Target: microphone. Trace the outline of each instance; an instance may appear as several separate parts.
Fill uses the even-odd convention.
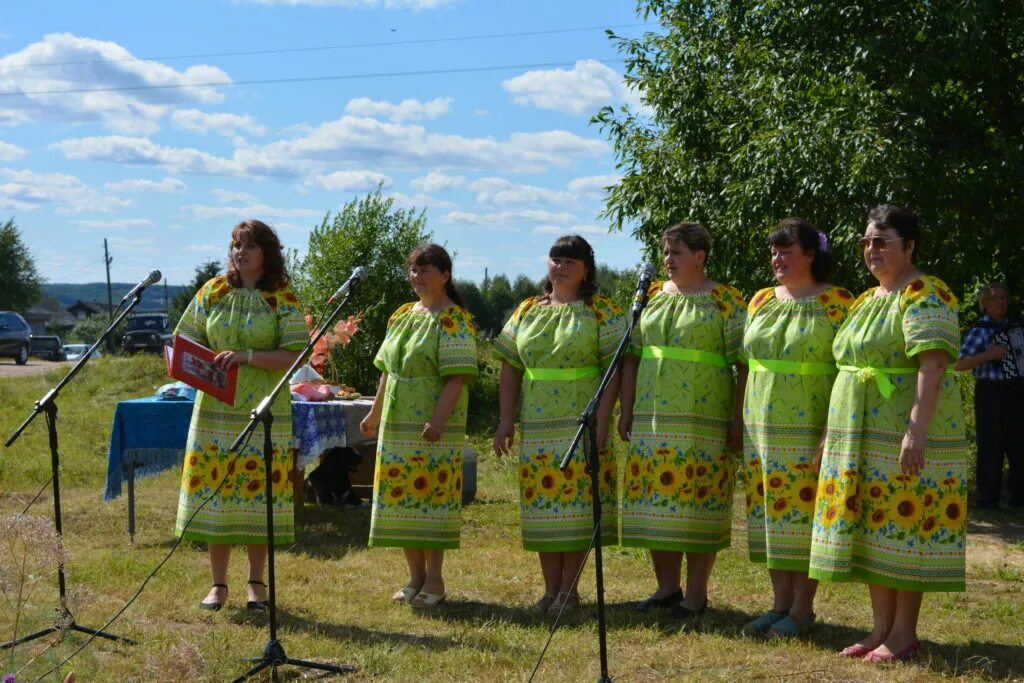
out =
[[[145,289],[161,280],[162,276],[161,272],[158,270],[153,270],[145,279],[140,282],[128,293],[124,296],[121,303],[123,303],[129,299],[141,295]]]
[[[328,300],[328,304],[333,304],[340,298],[344,296],[354,287],[368,278],[368,273],[364,267],[360,266],[355,268],[350,276],[337,290]]]
[[[649,262],[644,262],[638,270],[639,274],[637,288],[634,297],[633,313],[636,314],[646,305],[648,296],[648,291],[655,273],[655,269],[653,264]]]

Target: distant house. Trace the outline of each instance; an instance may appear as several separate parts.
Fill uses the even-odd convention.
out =
[[[61,305],[55,297],[46,296],[23,314],[30,327],[32,335],[40,335],[53,334],[64,335],[77,323],[78,319]]]
[[[84,320],[92,315],[103,313],[107,314],[109,310],[107,305],[96,302],[87,302],[79,300],[74,304],[66,308],[67,312],[74,317],[76,321]]]

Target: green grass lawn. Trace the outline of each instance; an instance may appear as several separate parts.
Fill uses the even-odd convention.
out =
[[[427,681],[526,681],[549,633],[546,620],[532,616],[524,608],[543,591],[536,555],[521,550],[513,463],[495,461],[488,435],[471,439],[480,455],[478,500],[463,510],[462,549],[449,554],[446,563],[449,603],[431,615],[418,614],[390,602],[390,594],[405,583],[401,551],[366,548],[370,510],[306,507],[295,542],[277,554],[279,635],[290,657],[358,665],[350,680]],[[683,630],[666,617],[636,615],[631,606],[654,588],[645,553],[617,547],[605,549],[610,672],[617,681],[731,680],[1019,680],[1024,678],[1024,519],[990,515],[971,518],[967,593],[927,595],[920,621],[926,656],[918,663],[882,669],[837,657],[837,650],[859,638],[871,623],[865,586],[823,584],[816,607],[820,622],[807,641],[777,644],[740,636],[742,623],[771,604],[767,571],[747,561],[743,520],[736,516],[732,547],[721,553],[712,577],[709,611],[699,628]],[[91,363],[59,399],[64,521],[72,602],[79,624],[98,627],[123,605],[172,546],[179,472],[170,471],[137,484],[137,531],[135,545],[128,544],[125,499],[102,501],[110,423],[117,400],[145,395],[164,382],[160,358],[104,358]],[[196,609],[210,582],[204,549],[183,544],[111,630],[140,641],[135,647],[96,640],[50,681],[74,669],[79,681],[134,681],[229,680],[247,670],[243,658],[258,656],[268,639],[267,618],[244,610],[245,553],[233,556],[228,606],[216,615]],[[536,681],[595,681],[599,670],[592,562],[580,587],[588,606],[556,632]],[[14,447],[0,451],[0,516],[18,513],[50,475],[45,423],[39,418]],[[34,680],[84,642],[78,633],[64,639],[46,638],[0,654],[0,674],[19,669],[18,683]],[[0,380],[0,438],[6,438],[59,375]],[[35,589],[19,630],[23,634],[52,624],[57,578],[51,567]],[[287,666],[281,672],[283,680],[332,679]],[[0,639],[10,638],[14,614],[0,606]],[[47,492],[30,514],[50,517],[53,503]]]

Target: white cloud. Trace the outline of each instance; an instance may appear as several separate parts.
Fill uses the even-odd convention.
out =
[[[190,244],[186,246],[186,251],[204,253],[222,253],[226,248],[222,245],[206,244]]]
[[[230,113],[209,113],[194,109],[184,109],[174,111],[171,118],[173,124],[179,129],[204,135],[211,132],[227,137],[239,139],[239,131],[250,133],[257,136],[265,135],[267,128],[250,115],[242,115]]]
[[[601,62],[589,59],[577,61],[573,69],[561,68],[529,71],[503,82],[504,89],[511,93],[516,104],[533,106],[574,116],[593,115],[600,107],[628,101],[634,109],[641,105],[638,94],[626,86],[621,75]]]
[[[31,210],[50,204],[59,213],[78,213],[86,211],[108,213],[118,208],[129,206],[132,202],[105,194],[87,185],[73,175],[56,173],[39,173],[28,170],[17,171],[9,169],[0,169],[0,209],[10,209],[18,211]]]
[[[0,141],[0,162],[5,162],[26,156],[29,152],[22,148],[13,144],[2,141]]]
[[[490,177],[476,179],[468,185],[468,189],[478,193],[477,200],[478,204],[523,205],[548,204],[557,205],[576,204],[576,198],[573,194],[563,191],[536,186],[514,184],[504,178]]]
[[[235,0],[239,2],[245,2],[266,5],[334,7],[350,8],[354,9],[383,7],[385,9],[406,9],[419,10],[436,9],[452,4],[456,0]]]
[[[0,59],[0,92],[9,93],[0,99],[0,123],[18,124],[41,120],[81,123],[99,123],[116,132],[142,134],[157,132],[159,127],[157,122],[175,106],[187,102],[220,102],[225,98],[217,89],[195,85],[206,82],[230,82],[230,77],[221,69],[205,65],[195,65],[181,71],[157,62],[136,59],[132,53],[116,43],[81,37],[67,33],[47,34],[43,39]],[[97,92],[56,92],[47,95],[46,91],[89,90],[99,88],[140,88],[128,90]]]
[[[553,212],[542,210],[524,210],[520,211],[507,211],[482,214],[462,211],[453,211],[443,216],[441,220],[454,224],[460,224],[471,225],[483,229],[499,231],[505,230],[518,231],[520,226],[527,224],[572,224],[578,222],[578,218],[570,212]]]
[[[531,230],[535,234],[541,234],[564,235],[570,234],[589,235],[608,235],[608,229],[594,225],[580,224],[567,227],[563,225],[548,225],[538,225]]]
[[[597,175],[577,178],[571,181],[567,185],[567,189],[572,192],[595,196],[604,197],[606,193],[605,188],[619,183],[621,177],[614,175]]]
[[[154,225],[151,220],[142,218],[125,218],[121,219],[107,219],[74,220],[69,223],[87,228],[109,228],[120,229],[149,227]]]
[[[316,175],[312,182],[317,186],[325,190],[343,192],[355,192],[375,189],[379,186],[390,187],[393,183],[388,176],[370,171],[339,171],[326,175]]]
[[[410,181],[410,186],[414,189],[424,192],[435,192],[445,190],[462,188],[466,183],[466,178],[463,176],[451,176],[441,173],[432,171],[425,176],[414,179]]]
[[[243,192],[220,188],[215,188],[210,191],[220,202],[225,203],[254,204],[258,202],[258,198],[254,195]]]
[[[185,192],[188,188],[186,184],[175,178],[167,177],[158,181],[146,179],[128,179],[119,181],[105,183],[105,189],[115,192]]]
[[[438,199],[422,193],[411,196],[400,192],[392,192],[387,195],[394,200],[396,204],[407,208],[449,210],[458,208],[458,204],[454,202]]]
[[[267,217],[296,218],[322,218],[325,212],[319,210],[295,208],[291,209],[285,208],[277,208],[264,204],[259,204],[232,206],[213,206],[192,204],[183,207],[185,211],[189,211],[198,218],[207,219],[227,218],[236,221],[254,217],[265,221]]]
[[[453,100],[449,97],[436,98],[427,102],[422,102],[416,99],[404,99],[396,105],[386,101],[377,101],[364,97],[349,101],[345,108],[345,113],[355,116],[387,119],[393,122],[400,122],[408,120],[436,119],[449,111]]]

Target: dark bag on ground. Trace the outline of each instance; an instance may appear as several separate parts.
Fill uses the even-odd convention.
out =
[[[351,474],[359,468],[362,456],[353,449],[346,446],[324,450],[319,466],[307,477],[304,492],[307,501],[312,501],[319,505],[358,506],[362,503],[361,497],[352,490]]]

